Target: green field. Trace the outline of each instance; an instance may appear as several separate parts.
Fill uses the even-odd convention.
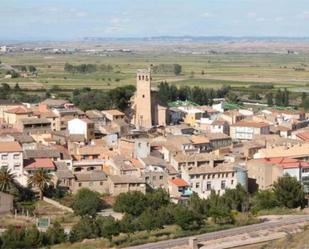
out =
[[[280,54],[250,54],[240,53],[201,55],[170,54],[166,55],[151,53],[139,54],[95,55],[76,54],[70,55],[24,53],[18,54],[0,55],[0,61],[10,65],[33,65],[37,67],[38,71],[38,77],[8,79],[4,79],[4,69],[0,75],[0,83],[8,83],[13,85],[17,83],[22,87],[29,88],[49,88],[56,85],[62,88],[66,88],[70,89],[87,86],[95,88],[107,89],[128,84],[135,84],[135,71],[139,68],[146,68],[151,65],[164,64],[172,64],[177,63],[182,65],[182,72],[179,76],[164,74],[157,74],[153,75],[153,80],[154,84],[163,80],[178,85],[192,85],[217,88],[223,85],[229,85],[237,87],[243,87],[253,84],[260,84],[271,83],[278,87],[298,88],[309,85],[309,57],[305,54],[294,55]],[[90,74],[73,74],[64,72],[64,65],[66,62],[72,64],[111,64],[114,68],[114,72],[106,73],[98,71]],[[303,68],[303,71],[298,71],[294,68]]]

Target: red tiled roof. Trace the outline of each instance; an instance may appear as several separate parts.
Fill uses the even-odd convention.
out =
[[[309,163],[308,162],[295,159],[291,158],[283,157],[276,157],[272,158],[268,158],[258,159],[266,163],[273,164],[275,164],[283,168],[283,169],[305,167],[309,167]]]
[[[138,159],[132,158],[131,161],[134,167],[141,169],[142,169],[146,168],[144,166]]]
[[[55,168],[54,162],[50,159],[48,158],[35,158],[37,159],[25,160],[24,167],[26,170],[41,169],[50,169],[54,170]]]
[[[309,132],[303,132],[296,134],[297,137],[304,141],[309,141]]]
[[[171,179],[170,182],[175,185],[179,187],[186,187],[190,185],[184,180],[180,178],[174,178],[176,179]]]
[[[18,107],[14,108],[4,111],[8,113],[21,114],[25,114],[32,113],[32,110],[22,106],[20,106]]]
[[[256,122],[244,121],[240,121],[231,126],[238,127],[251,127],[260,128],[269,126],[269,124],[264,122]]]

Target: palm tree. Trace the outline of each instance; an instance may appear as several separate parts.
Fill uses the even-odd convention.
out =
[[[32,187],[33,186],[34,186],[38,187],[40,196],[40,200],[44,199],[43,198],[43,192],[45,187],[50,184],[52,176],[48,173],[42,169],[39,170],[35,172],[29,177],[28,181],[28,185]]]
[[[1,168],[0,171],[0,191],[2,191],[8,193],[15,184],[15,177],[16,177],[14,173],[12,173],[10,169],[5,168]]]

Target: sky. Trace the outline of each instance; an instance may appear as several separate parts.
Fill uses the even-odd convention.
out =
[[[254,36],[309,37],[309,0],[0,0],[0,40],[77,40],[86,37],[127,37],[172,36]]]

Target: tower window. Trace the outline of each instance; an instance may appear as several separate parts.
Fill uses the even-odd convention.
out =
[[[141,76],[139,75],[138,79],[139,77],[139,80],[141,80]]]
[[[142,80],[144,80],[144,74],[142,77]]]
[[[145,98],[145,95],[142,95],[143,98]]]

